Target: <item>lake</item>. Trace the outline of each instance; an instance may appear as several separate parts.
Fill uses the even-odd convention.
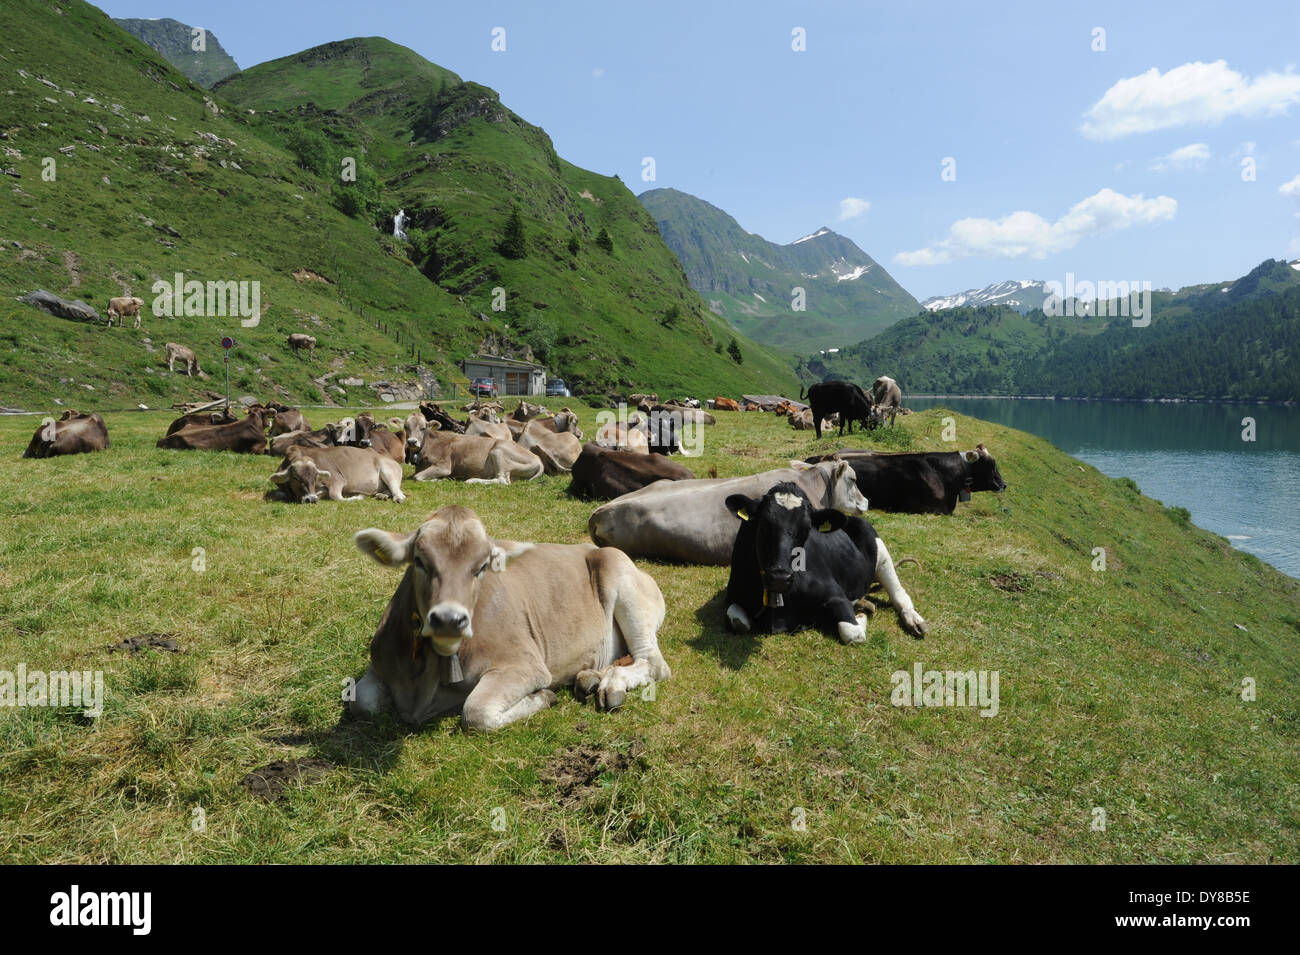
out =
[[[1111,477],[1131,477],[1145,495],[1188,510],[1196,524],[1228,538],[1234,546],[1253,554],[1294,577],[1300,577],[1300,408],[1257,404],[1037,400],[1005,398],[905,398],[905,404],[917,411],[939,406],[1041,436],[1068,453],[1092,465]],[[1255,420],[1255,441],[1244,441],[1242,420],[1248,416]],[[1002,464],[1003,477],[1014,485],[1014,475]]]

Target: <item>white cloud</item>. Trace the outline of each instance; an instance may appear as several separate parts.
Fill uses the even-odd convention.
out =
[[[1178,148],[1163,156],[1152,159],[1148,167],[1155,171],[1164,171],[1188,168],[1200,168],[1210,157],[1210,151],[1207,145],[1203,143],[1196,143]]]
[[[842,221],[863,216],[868,212],[871,206],[870,201],[853,197],[848,197],[840,200],[840,209],[839,220]]]
[[[1117,81],[1085,114],[1080,129],[1085,138],[1106,140],[1132,134],[1198,123],[1218,123],[1231,116],[1258,116],[1284,114],[1289,106],[1300,102],[1300,75],[1291,72],[1262,74],[1252,79],[1232,70],[1223,59],[1212,63],[1190,62],[1161,73],[1154,67],[1143,74]]]
[[[1083,239],[1138,226],[1171,220],[1177,211],[1177,201],[1165,195],[1148,200],[1141,195],[1126,196],[1105,187],[1095,194],[1077,203],[1053,223],[1032,212],[1016,211],[1000,219],[968,218],[959,220],[950,227],[947,237],[920,250],[899,253],[893,261],[901,265],[938,265],[969,257],[1042,259],[1051,254],[1070,249]]]
[[[597,67],[592,70],[592,74],[591,74],[594,79],[599,79],[603,77],[605,73],[605,69],[602,67]]]
[[[1300,199],[1300,173],[1295,178],[1284,184],[1279,189],[1279,193],[1285,197],[1290,198]]]

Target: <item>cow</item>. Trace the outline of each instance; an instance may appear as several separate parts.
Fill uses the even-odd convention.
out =
[[[462,422],[454,419],[437,404],[429,402],[422,402],[419,406],[420,413],[424,416],[426,422],[438,422],[441,429],[445,432],[463,434],[465,433],[468,421]],[[503,413],[499,409],[498,414]]]
[[[695,426],[716,424],[716,418],[710,413],[699,408],[698,401],[694,407],[683,404],[670,403],[664,404],[653,405],[648,413],[652,416],[677,415],[677,420],[684,424],[690,424]]]
[[[521,399],[518,405],[511,414],[510,417],[517,421],[526,422],[545,414],[547,410],[544,406],[531,404]]]
[[[495,413],[489,410],[482,410],[470,413],[464,433],[468,435],[485,436],[507,440],[515,440],[518,436],[512,427],[507,426],[505,422],[499,419]],[[518,422],[518,427],[522,430],[523,424]]]
[[[192,349],[173,342],[168,342],[165,346],[165,359],[168,363],[169,371],[174,372],[174,365],[177,360],[182,361],[186,368],[186,375],[192,377],[195,372],[202,374],[196,354]]]
[[[694,474],[682,465],[659,454],[644,455],[631,452],[604,448],[594,442],[587,442],[582,448],[580,455],[572,467],[572,480],[568,490],[570,494],[590,499],[609,500],[642,488],[660,480],[694,480]]]
[[[791,427],[797,430],[811,430],[815,424],[811,409],[806,408],[800,411],[793,410],[789,413],[788,420]],[[822,422],[822,435],[829,433],[840,422],[840,416],[836,414]]]
[[[822,437],[821,422],[836,413],[840,414],[839,434],[843,435],[846,422],[851,435],[854,420],[859,421],[864,430],[871,426],[872,401],[859,385],[847,381],[825,381],[810,386],[807,390],[807,397],[813,414],[815,437]],[[800,398],[804,397],[802,388]]]
[[[301,410],[295,409],[276,402],[271,402],[268,406],[269,410],[274,413],[271,421],[269,433],[272,437],[294,431],[305,430],[311,431],[311,427]]]
[[[882,426],[888,416],[890,427],[894,426],[896,416],[899,412],[902,400],[901,391],[894,379],[886,376],[881,376],[876,379],[872,387],[872,397],[873,405],[872,418],[873,426]]]
[[[313,336],[301,333],[291,333],[287,339],[287,344],[296,356],[299,356],[301,349],[306,348],[309,352],[309,359],[314,361],[314,349],[317,343],[316,338]]]
[[[641,428],[642,421],[638,415],[626,421],[610,420],[598,428],[594,439],[596,444],[602,447],[642,454],[648,454],[650,449],[648,431]]]
[[[210,425],[196,424],[188,425],[158,440],[157,447],[178,450],[227,450],[241,453],[262,454],[268,446],[264,432],[267,410],[259,406],[253,406],[246,417],[230,423]]]
[[[510,484],[514,479],[531,480],[541,476],[545,468],[538,456],[511,441],[487,437],[443,433],[431,422],[415,462],[414,480],[425,481],[449,478],[473,484]]]
[[[106,425],[99,413],[84,413],[70,409],[64,411],[59,419],[46,418],[35,432],[22,457],[31,459],[44,458],[106,450],[111,446]]]
[[[315,503],[325,497],[332,501],[359,500],[367,496],[389,498],[400,504],[406,499],[401,490],[402,464],[372,449],[341,446],[318,448],[294,446],[289,448],[280,466],[270,478],[291,500],[302,503]]]
[[[134,316],[134,328],[141,328],[142,309],[145,301],[139,297],[123,296],[110,299],[107,312],[108,318],[107,325],[111,326],[116,316],[120,328],[123,324],[123,317]]]
[[[843,461],[851,465],[855,473],[858,487],[876,510],[910,513],[953,514],[958,501],[969,501],[971,492],[989,491],[1000,493],[1007,488],[993,457],[981,442],[974,450],[959,452],[881,453],[843,449],[833,454],[810,457],[809,462]]]
[[[406,569],[371,641],[369,669],[357,683],[347,711],[355,717],[371,717],[390,708],[405,722],[418,725],[435,716],[460,710],[465,728],[478,731],[495,730],[553,705],[559,687],[572,686],[580,699],[592,698],[601,709],[617,709],[635,687],[668,680],[672,676],[656,639],[665,616],[665,601],[654,580],[617,549],[578,545],[519,543],[492,539],[472,509],[446,505],[429,516],[414,532],[402,535],[370,527],[355,534],[356,547],[384,567]],[[615,664],[630,655],[631,665]]]
[[[555,432],[546,427],[543,419],[535,419],[527,424],[517,441],[519,447],[532,451],[543,463],[546,475],[568,474],[581,453],[582,443],[575,435],[567,431]]]
[[[405,463],[405,434],[400,427],[400,420],[393,423],[399,426],[396,431],[390,429],[390,425],[377,422],[371,412],[362,412],[352,419],[354,429],[353,441],[340,443],[350,444],[360,448],[372,448],[384,456],[392,459],[400,465]]]
[[[727,593],[726,621],[732,632],[747,633],[753,630],[777,633],[835,624],[841,642],[860,643],[866,640],[866,614],[856,612],[855,603],[865,597],[874,578],[885,588],[905,630],[918,638],[925,636],[926,624],[899,581],[889,551],[868,521],[826,508],[815,508],[797,484],[785,482],[772,486],[761,498],[732,493],[724,501],[728,510],[742,520],[734,541]]]
[[[213,410],[189,413],[175,419],[168,427],[166,434],[170,435],[186,427],[197,426],[205,426],[231,423],[239,420],[238,416],[234,414],[229,405],[223,405],[220,410]]]
[[[725,565],[730,560],[739,519],[725,508],[725,498],[732,493],[760,497],[775,483],[796,482],[819,508],[833,508],[856,517],[867,510],[868,503],[858,489],[851,465],[837,461],[813,465],[791,460],[791,467],[737,478],[662,481],[624,495],[597,508],[588,521],[588,533],[598,545],[618,547],[632,556],[674,560],[686,563]]]
[[[741,410],[738,402],[733,399],[724,397],[716,397],[713,402],[713,408],[716,410],[737,411]]]

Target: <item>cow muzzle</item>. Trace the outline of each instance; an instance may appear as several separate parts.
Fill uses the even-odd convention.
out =
[[[438,604],[429,611],[424,635],[432,637],[437,647],[440,641],[453,641],[457,643],[462,639],[472,636],[469,611],[459,603],[446,602]]]

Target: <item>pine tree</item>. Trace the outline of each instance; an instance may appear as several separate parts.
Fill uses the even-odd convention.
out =
[[[727,350],[732,359],[738,364],[743,364],[743,356],[741,352],[740,347],[736,338],[733,336]]]
[[[506,224],[503,237],[498,247],[499,253],[508,258],[515,259],[523,259],[527,254],[524,231],[521,218],[517,207],[512,209],[510,216]]]
[[[576,235],[571,235],[568,242],[568,249],[571,255],[577,255],[581,248],[580,243]]]
[[[595,241],[597,245],[607,253],[613,254],[613,245],[612,240],[607,230],[602,227]]]

